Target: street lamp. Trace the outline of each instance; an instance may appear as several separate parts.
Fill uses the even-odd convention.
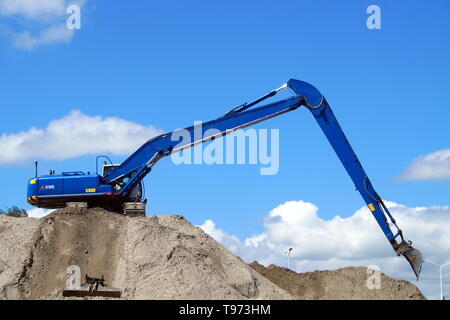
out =
[[[288,269],[290,269],[290,254],[293,249],[292,247],[285,251],[285,255],[286,253],[288,257]]]
[[[430,261],[425,260],[422,262],[426,262],[436,266],[439,267],[440,275],[440,294],[441,300],[444,300],[443,293],[443,281],[442,270],[444,266],[450,265],[450,262],[448,262],[444,264],[440,265]]]

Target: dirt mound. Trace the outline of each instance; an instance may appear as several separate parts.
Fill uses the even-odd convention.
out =
[[[425,298],[416,286],[407,281],[393,278],[381,273],[380,289],[369,289],[367,286],[367,280],[370,275],[365,267],[348,267],[331,271],[327,270],[303,273],[297,273],[289,269],[272,265],[266,267],[253,261],[250,266],[275,284],[284,289],[296,298],[304,300],[339,300],[344,299],[367,300],[423,300]]]
[[[0,299],[5,298],[16,299],[20,297],[19,288],[19,281],[21,277],[26,271],[26,266],[30,264],[29,258],[30,249],[33,245],[33,236],[39,228],[40,223],[38,219],[28,218],[16,218],[0,214]]]
[[[66,268],[74,264],[80,267],[82,275],[99,276],[103,275],[108,285],[122,289],[122,298],[129,299],[293,299],[288,293],[259,274],[197,227],[195,227],[182,217],[175,215],[164,215],[145,217],[128,217],[94,208],[89,210],[75,209],[57,210],[43,219],[0,217],[0,242],[9,244],[0,246],[0,299],[60,299],[66,282]]]
[[[81,270],[81,275],[104,276],[108,285],[122,290],[122,297],[126,299],[294,299],[396,299],[425,299],[419,290],[409,282],[391,278],[382,274],[380,290],[369,290],[366,285],[367,275],[366,268],[345,268],[332,271],[319,271],[300,274],[285,268],[273,266],[265,267],[255,262],[249,266],[197,227],[178,215],[164,215],[131,217],[95,209],[66,209],[56,211],[42,219],[16,218],[0,215],[0,299],[61,299],[66,282],[66,271],[68,266],[77,265]]]

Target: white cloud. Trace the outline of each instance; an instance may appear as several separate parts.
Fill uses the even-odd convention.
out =
[[[28,217],[33,218],[41,218],[47,215],[53,211],[53,210],[38,208],[34,208],[27,211]]]
[[[0,14],[5,15],[17,15],[26,17],[32,19],[39,19],[45,16],[51,16],[62,15],[65,11],[66,5],[64,0],[0,0]]]
[[[12,38],[13,45],[18,48],[28,50],[32,50],[39,46],[55,43],[69,43],[72,39],[74,34],[74,30],[69,30],[66,26],[66,21],[69,16],[66,11],[69,6],[75,4],[81,7],[85,5],[86,0],[0,0],[0,15],[11,19],[16,22],[8,25],[6,19],[2,26],[3,34]]]
[[[403,180],[427,180],[446,179],[450,179],[450,149],[444,149],[425,155],[421,156],[415,159],[408,167],[405,171],[400,177]]]
[[[272,210],[264,219],[264,232],[247,238],[243,241],[215,227],[214,222],[209,220],[208,227],[200,226],[209,234],[247,262],[256,260],[265,265],[274,264],[285,266],[288,261],[284,252],[290,247],[294,248],[291,255],[291,265],[297,271],[305,272],[320,269],[334,269],[347,266],[361,266],[378,265],[388,275],[405,279],[415,282],[415,278],[409,265],[403,257],[397,257],[369,210],[365,206],[347,218],[337,216],[329,220],[325,220],[318,216],[318,208],[312,203],[301,201],[289,201]],[[391,212],[404,232],[407,240],[412,240],[414,247],[420,250],[427,260],[439,263],[450,261],[450,208],[446,206],[418,207],[413,208],[391,202],[386,202]],[[438,281],[433,266],[425,264],[419,285],[420,289],[431,298],[436,298]],[[229,239],[233,239],[230,246]]]
[[[230,250],[234,252],[235,252],[239,249],[240,245],[240,241],[237,237],[233,235],[229,235],[222,230],[217,228],[215,224],[212,220],[208,219],[202,225],[198,226],[217,241],[221,243]]]
[[[42,159],[49,160],[56,159],[60,160],[90,154],[112,153],[118,155],[127,155],[134,151],[147,140],[162,132],[152,126],[146,126],[115,117],[88,116],[77,110],[64,117],[52,121],[43,129],[33,127],[26,131],[10,134],[1,134],[0,139],[0,164],[13,164],[34,159]]]
[[[15,35],[13,42],[14,46],[22,49],[31,50],[38,46],[53,43],[69,43],[73,36],[73,30],[70,30],[63,24],[59,25],[55,25],[43,30],[38,35],[34,36],[28,31],[23,32]]]

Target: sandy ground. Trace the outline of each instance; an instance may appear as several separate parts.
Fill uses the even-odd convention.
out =
[[[381,290],[369,290],[366,285],[367,269],[351,267],[330,271],[319,271],[299,274],[288,269],[274,266],[265,267],[255,262],[248,265],[201,230],[179,215],[126,216],[94,208],[90,209],[66,209],[55,211],[43,219],[17,218],[0,215],[0,299],[63,299],[62,291],[66,284],[68,266],[75,265],[80,266],[82,279],[86,275],[99,277],[104,276],[108,286],[121,289],[123,299],[425,299],[419,290],[409,282],[381,275]]]
[[[303,273],[298,273],[286,268],[269,265],[267,268],[256,262],[252,262],[250,266],[276,284],[287,291],[297,299],[308,300],[340,300],[344,299],[373,300],[424,300],[425,298],[416,286],[409,282],[404,280],[391,278],[382,273],[380,279],[380,288],[369,289],[367,285],[367,280],[373,273],[367,273],[367,268],[363,267],[350,267],[334,270],[319,271]]]
[[[108,285],[122,290],[122,298],[129,299],[293,299],[288,293],[274,284],[247,265],[200,229],[194,226],[181,216],[175,215],[161,215],[145,217],[128,217],[98,209],[66,209],[56,211],[41,219],[7,217],[0,214],[0,299],[61,299],[66,280],[66,268],[71,265],[79,265],[82,276],[104,276]]]
[[[39,228],[40,222],[38,219],[28,218],[18,218],[10,217],[0,214],[0,299],[17,299],[21,297],[22,289],[20,283],[21,278],[26,271],[26,267],[32,263],[30,260],[30,252],[33,245],[34,245],[33,238]]]

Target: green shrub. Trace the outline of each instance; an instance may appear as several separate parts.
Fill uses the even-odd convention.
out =
[[[27,211],[25,209],[21,209],[16,206],[12,206],[5,211],[1,209],[0,210],[0,214],[3,214],[14,217],[28,217]]]

